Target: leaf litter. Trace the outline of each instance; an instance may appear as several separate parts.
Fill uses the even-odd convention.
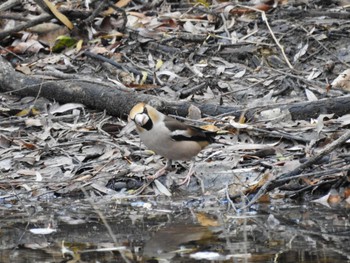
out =
[[[102,55],[122,64],[122,68],[112,68],[105,63],[84,57],[82,51],[88,47],[64,48],[61,54],[55,47],[56,35],[52,33],[44,38],[36,31],[23,31],[2,43],[8,50],[3,54],[16,65],[18,71],[57,80],[78,79],[109,83],[114,88],[156,95],[169,100],[183,100],[194,104],[241,105],[248,109],[263,105],[280,104],[274,109],[257,110],[253,115],[244,115],[240,120],[228,114],[221,116],[207,116],[200,120],[219,129],[216,142],[201,152],[196,159],[197,175],[188,188],[176,186],[186,172],[188,163],[177,163],[174,170],[153,184],[144,181],[145,176],[154,173],[162,164],[163,159],[145,148],[134,131],[123,132],[125,121],[90,109],[78,103],[61,103],[30,97],[20,98],[3,93],[0,98],[0,201],[12,208],[22,207],[18,201],[32,203],[38,200],[93,198],[103,207],[112,200],[118,206],[126,199],[147,196],[147,201],[129,202],[134,207],[157,212],[157,204],[167,204],[162,197],[172,195],[172,199],[202,204],[198,199],[203,198],[208,214],[217,214],[207,207],[220,200],[233,200],[232,206],[239,209],[254,196],[259,197],[258,202],[278,202],[285,197],[311,199],[328,208],[349,206],[349,156],[348,151],[349,139],[296,174],[290,174],[292,180],[257,194],[258,190],[284,179],[280,176],[293,172],[344,134],[349,125],[348,110],[344,115],[326,111],[313,119],[296,119],[283,107],[293,102],[312,102],[343,95],[348,91],[348,65],[349,61],[348,42],[337,37],[347,31],[341,20],[337,28],[338,18],[322,19],[311,11],[319,4],[312,0],[306,3],[278,3],[278,7],[266,15],[231,3],[221,3],[205,8],[171,1],[157,7],[157,15],[143,6],[128,5],[130,1],[121,1],[126,10],[127,22],[121,16],[109,17],[102,15],[91,21],[84,36],[69,36],[85,40],[91,52]],[[215,259],[227,259],[231,254],[222,257],[220,253],[193,253],[194,258],[211,256]],[[302,8],[310,16],[295,23],[295,16]],[[38,9],[32,1],[24,1],[25,8],[32,12]],[[81,222],[79,216],[68,217],[67,223]],[[43,226],[31,229],[39,229],[38,234],[46,234],[45,229],[57,229]],[[7,30],[21,22],[0,24]],[[78,204],[79,209],[89,211],[92,205]],[[187,112],[191,119],[197,119],[203,114]],[[347,11],[340,6],[333,6],[339,15]],[[173,207],[183,207],[183,203],[174,201]],[[128,32],[122,30],[125,21]],[[323,11],[332,16],[325,6]],[[119,210],[110,209],[111,215]],[[158,214],[170,214],[164,210]],[[242,252],[241,257],[251,255]],[[329,214],[328,218],[338,219]]]

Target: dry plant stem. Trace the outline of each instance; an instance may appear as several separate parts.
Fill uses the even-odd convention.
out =
[[[109,0],[102,0],[104,1],[100,1],[100,2],[97,7],[97,8],[94,9],[90,16],[83,21],[82,22],[86,24],[87,25],[88,25],[93,22],[93,21],[98,14],[99,16],[99,14],[103,9],[109,5]]]
[[[120,90],[129,92],[131,90],[130,89],[121,84],[117,84],[116,81],[112,82],[113,83],[108,83],[100,79],[92,78],[88,76],[83,76],[80,74],[70,74],[64,73],[52,67],[48,67],[49,71],[40,72],[40,74],[35,74],[31,76],[40,78],[44,77],[48,76],[52,77],[52,79],[56,78],[60,78],[61,79],[57,81],[63,81],[68,80],[66,81],[71,81],[75,80],[80,82],[81,81],[88,82],[94,84],[96,84],[112,88],[117,88]]]
[[[288,133],[274,130],[268,130],[260,128],[256,128],[251,126],[249,126],[246,130],[268,135],[268,137],[275,138],[282,138],[292,140],[301,141],[307,143],[311,142],[309,141],[311,140],[305,139],[305,138],[289,134]],[[246,129],[241,129],[244,130]]]
[[[171,58],[173,56],[176,54],[177,54],[181,53],[181,49],[173,47],[167,46],[165,45],[152,42],[148,42],[150,43],[147,43],[147,49],[149,50],[156,51],[163,54],[164,55]],[[173,36],[172,39],[174,39]]]
[[[147,182],[133,193],[134,194],[129,197],[130,198],[131,198],[137,195],[137,196],[141,196],[140,195],[153,181],[148,181],[150,182]]]
[[[8,30],[3,30],[5,31],[0,32],[0,40],[6,37],[7,37],[13,33],[15,33],[17,32],[42,23],[45,22],[49,21],[52,17],[52,16],[48,14],[44,14],[34,19],[24,23],[19,24],[19,25],[12,28]]]
[[[92,58],[105,62],[106,62],[122,70],[133,73],[140,76],[144,75],[140,71],[122,64],[118,63],[115,61],[111,59],[105,57],[101,55],[95,54],[89,51],[85,51],[84,54],[85,55]],[[147,79],[151,82],[153,82],[153,78],[149,73],[147,76]]]
[[[227,183],[225,190],[225,194],[228,201],[228,205],[232,207],[237,214],[237,210],[234,203],[230,197],[228,188],[228,184]]]
[[[201,42],[202,42],[206,40],[208,36],[207,34],[197,34],[187,33],[179,32],[175,34],[177,38],[178,39],[186,41]]]
[[[127,16],[126,11],[124,9],[117,6],[111,1],[109,1],[109,7],[113,8],[116,11],[118,11],[122,13],[123,23],[122,27],[120,29],[121,32],[125,32],[128,19]]]
[[[322,176],[326,176],[330,175],[334,176],[335,174],[340,173],[346,172],[350,170],[350,166],[348,165],[344,166],[346,167],[341,168],[331,169],[317,172],[313,172],[291,176],[287,178],[283,179],[284,178],[279,179],[275,179],[274,181],[279,183],[281,182],[285,182],[290,180],[302,178],[312,176],[315,178],[318,178]],[[314,186],[313,184],[312,186]]]
[[[2,12],[8,10],[16,5],[21,3],[21,0],[8,0],[10,1],[6,1],[0,5],[0,12]]]
[[[340,59],[335,53],[331,51],[315,37],[313,35],[309,35],[328,53],[328,54],[341,63],[345,66],[347,66],[349,69],[350,65],[349,64],[341,60]],[[300,26],[306,33],[310,33],[301,25]]]
[[[6,53],[9,53],[13,56],[17,58],[21,61],[24,61],[24,58],[16,54],[10,50],[0,45],[0,49],[6,51]]]
[[[74,118],[78,116],[78,114],[67,114],[69,115],[55,116],[54,116],[49,119],[57,121],[62,120],[69,120]],[[19,118],[21,119],[16,119],[5,121],[0,122],[0,126],[2,125],[6,125],[20,123],[24,122],[29,118]],[[46,116],[38,118],[41,119],[45,120],[47,119]]]
[[[223,22],[223,24],[224,30],[227,36],[227,38],[231,38],[230,34],[227,28],[227,24],[226,26],[227,20],[226,21],[225,16],[222,12],[220,15]]]
[[[350,139],[350,129],[343,134],[343,135],[333,142],[328,145],[316,155],[312,157],[307,161],[296,168],[290,172],[281,175],[276,178],[269,181],[264,184],[257,193],[254,197],[247,205],[248,207],[255,203],[257,200],[267,192],[272,190],[276,188],[286,182],[290,180],[295,176],[299,174],[304,170],[312,165],[316,163],[323,157],[338,148],[348,140]]]
[[[117,246],[117,240],[112,230],[112,229],[107,221],[105,217],[95,204],[90,200],[90,197],[86,191],[85,188],[82,187],[81,189],[85,196],[87,200],[90,204],[92,208],[93,208],[95,213],[99,216],[106,228],[115,245]]]
[[[321,89],[322,86],[323,88],[326,84],[322,82],[313,80],[309,80],[302,76],[297,75],[289,73],[286,72],[278,69],[272,68],[270,68],[270,69],[283,75],[298,79],[308,84],[313,86],[318,89]],[[293,71],[298,74],[303,74],[294,70]],[[324,88],[324,93],[326,93],[326,91]]]
[[[31,20],[22,16],[24,15],[18,15],[14,13],[3,13],[1,14],[0,15],[0,19],[16,20],[21,21],[29,21]]]
[[[305,169],[318,162],[321,158],[330,153],[341,146],[345,142],[350,139],[350,130],[346,132],[340,137],[339,138],[328,145],[316,155],[312,157],[307,161],[299,166],[295,169],[289,173],[283,174],[276,178],[275,180],[279,180],[284,179],[288,180],[289,177],[296,175],[303,171]]]
[[[151,75],[152,75],[152,72],[148,69],[139,65],[138,65],[127,56],[126,55],[125,53],[122,53],[123,57],[136,67],[146,72]]]
[[[308,190],[312,191],[312,189],[316,189],[320,186],[324,185],[325,184],[330,184],[334,185],[339,180],[337,177],[336,179],[326,180],[322,180],[315,184],[309,185],[303,188],[298,190],[294,190],[293,192],[289,192],[284,196],[288,197],[295,196],[303,192],[310,191]]]
[[[180,97],[185,97],[189,96],[193,94],[197,91],[203,89],[201,88],[205,88],[207,83],[206,82],[202,82],[201,84],[195,86],[184,90],[183,89],[178,93],[180,93]]]
[[[273,32],[268,22],[268,20],[265,12],[255,8],[247,6],[237,5],[238,6],[249,9],[253,10],[257,12],[260,12],[262,17],[263,21],[265,21],[267,27],[270,33],[276,44],[279,48],[281,51],[284,58],[286,62],[289,67],[289,68],[293,69],[294,68],[289,61],[284,51],[284,47],[280,44]]]

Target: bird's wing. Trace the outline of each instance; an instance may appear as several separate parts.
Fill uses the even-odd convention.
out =
[[[207,132],[204,130],[195,126],[187,125],[175,119],[168,117],[164,118],[165,125],[170,131],[171,135],[170,135],[173,140],[178,141],[197,141],[199,142],[203,141],[207,141],[210,143],[214,142],[213,135],[215,135],[210,133],[212,132]]]

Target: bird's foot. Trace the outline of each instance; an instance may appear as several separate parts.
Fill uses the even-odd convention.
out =
[[[169,170],[171,169],[172,160],[168,160],[165,166],[159,170],[153,175],[148,176],[146,177],[148,181],[149,180],[152,181],[158,178],[163,175]]]
[[[186,186],[188,186],[190,182],[192,175],[194,175],[194,171],[189,171],[189,172],[183,180],[178,185],[180,186],[186,184]]]
[[[167,170],[166,167],[163,167],[163,168],[157,171],[154,175],[150,175],[146,177],[148,181],[149,180],[152,181],[156,179],[165,174]]]
[[[190,182],[191,178],[191,176],[195,174],[194,167],[194,161],[192,161],[190,166],[189,171],[184,180],[183,181],[178,184],[180,185],[184,185],[185,183],[187,187],[188,186]]]

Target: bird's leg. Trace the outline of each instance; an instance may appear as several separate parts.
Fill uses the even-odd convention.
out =
[[[195,172],[193,168],[194,168],[194,161],[191,161],[191,165],[190,166],[189,171],[184,180],[180,183],[178,184],[181,185],[186,184],[186,186],[188,186],[190,182],[191,178],[191,177]]]
[[[161,176],[165,174],[168,169],[169,171],[172,165],[172,160],[167,160],[167,161],[166,165],[155,173],[154,175],[148,176],[147,177],[148,180],[154,180]]]

